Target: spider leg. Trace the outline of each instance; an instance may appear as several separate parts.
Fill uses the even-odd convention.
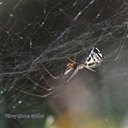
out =
[[[68,57],[67,58],[68,60],[73,63],[77,63],[75,61]]]
[[[96,72],[94,69],[90,68],[83,64],[84,68],[85,68],[93,72]]]
[[[74,56],[74,60],[76,63],[76,52]]]
[[[58,79],[60,77],[56,76],[55,76],[51,73],[50,72],[43,64],[40,64],[43,68],[49,75],[50,76],[54,79]]]
[[[55,92],[56,91],[52,91],[44,95],[40,95],[31,93],[23,90],[21,90],[15,87],[13,87],[14,89],[24,94],[36,97],[41,98],[45,98],[49,96]]]
[[[71,68],[67,70],[64,72],[64,75],[66,75],[72,71],[74,69]]]
[[[25,77],[34,83],[41,88],[47,91],[50,91],[54,89],[51,88],[47,88],[40,85],[39,83],[27,76],[25,76]]]
[[[43,79],[46,84],[47,84],[49,88],[51,88],[52,91],[53,87],[54,86],[51,86],[45,77],[40,70],[39,68],[39,71],[40,73],[43,77]]]
[[[77,68],[70,77],[65,83],[67,83],[77,74],[79,70]]]

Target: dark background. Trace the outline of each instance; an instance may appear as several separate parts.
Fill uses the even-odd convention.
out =
[[[80,101],[85,101],[90,111],[93,110],[104,119],[111,119],[110,123],[108,123],[108,127],[110,126],[117,127],[115,122],[119,122],[121,128],[123,128],[124,120],[127,120],[128,104],[128,65],[128,58],[127,28],[128,4],[126,0],[51,0],[1,0],[0,3],[0,78],[1,82],[0,87],[0,96],[1,127],[6,128],[11,128],[40,127],[38,128],[44,127],[45,120],[49,115],[53,115],[57,117],[61,115],[66,111],[70,111],[69,106],[64,104],[68,101],[71,102],[74,93],[79,94],[82,90],[81,86],[85,86],[93,98],[89,97],[88,98],[93,104],[88,103],[84,98],[89,95],[82,96],[85,97]],[[56,94],[46,98],[40,98],[35,96],[27,95],[15,89],[15,87],[20,90],[24,90],[33,94],[43,95],[48,93],[31,80],[37,81],[42,86],[47,87],[46,82],[47,80],[51,86],[57,86],[61,81],[56,81],[51,78],[46,71],[42,68],[41,64],[45,65],[49,71],[58,76],[62,75],[65,69],[67,62],[67,57],[73,58],[76,53],[76,56],[78,63],[85,58],[93,46],[100,48],[104,56],[104,62],[97,70],[96,74],[94,74],[89,71],[83,71],[80,73],[72,80],[69,88],[60,90],[55,93]],[[7,113],[39,113],[44,114],[44,119],[34,120],[16,119],[5,119],[3,115]],[[83,110],[83,104],[76,102],[79,100],[79,96],[74,100],[76,107],[78,103]],[[72,90],[76,87],[78,91]],[[69,97],[65,98],[68,93]],[[91,107],[96,105],[96,108]],[[81,85],[79,89],[79,85]]]

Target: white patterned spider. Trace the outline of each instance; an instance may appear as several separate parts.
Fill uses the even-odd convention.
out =
[[[99,64],[101,64],[103,60],[103,56],[101,52],[98,48],[93,47],[91,50],[91,51],[88,56],[84,61],[79,64],[77,64],[77,62],[69,58],[67,59],[71,62],[67,64],[67,67],[63,75],[63,77],[67,76],[69,73],[73,72],[71,76],[68,78],[69,79],[65,81],[64,84],[54,88],[50,87],[52,88],[45,88],[40,86],[42,85],[40,85],[36,82],[30,78],[28,76],[27,78],[32,81],[32,82],[37,84],[43,89],[49,92],[47,94],[42,96],[37,94],[33,94],[22,90],[20,90],[14,87],[14,89],[26,94],[42,98],[44,98],[54,93],[56,90],[57,89],[64,87],[65,85],[66,84],[71,81],[71,80],[79,71],[83,69],[87,69],[93,72],[97,72],[94,69],[99,66],[101,65]],[[50,73],[48,69],[42,64],[41,64],[44,69],[51,77],[51,78],[56,79],[60,79],[60,77],[56,77]]]

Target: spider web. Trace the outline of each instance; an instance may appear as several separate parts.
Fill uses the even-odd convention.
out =
[[[110,76],[113,81],[117,78],[112,76],[115,72],[120,76],[119,83],[116,83],[119,89],[120,89],[119,85],[124,79],[124,89],[128,89],[125,85],[128,83],[126,77],[128,72],[127,68],[128,58],[127,60],[128,52],[127,44],[128,32],[128,24],[127,17],[128,5],[127,1],[120,2],[108,1],[100,2],[100,4],[98,0],[75,0],[67,1],[69,0],[61,1],[55,0],[54,2],[51,0],[43,0],[45,1],[37,0],[28,1],[22,0],[2,0],[0,2],[0,57],[1,61],[0,68],[0,76],[1,84],[0,89],[1,101],[0,103],[4,112],[17,112],[28,107],[33,106],[32,112],[39,107],[35,107],[42,101],[45,106],[47,97],[53,93],[52,90],[62,86],[64,88],[63,80],[59,79],[54,80],[51,76],[52,74],[59,77],[63,76],[66,66],[68,62],[67,58],[69,57],[73,59],[76,55],[76,61],[80,62],[86,58],[88,54],[92,47],[98,47],[102,52],[104,56],[104,60],[103,64],[99,69],[103,77],[102,81],[104,81],[104,87],[102,90],[104,93],[106,90],[106,95],[104,96],[109,111],[110,109],[109,92],[106,86],[110,84],[106,82],[109,77]],[[115,87],[113,83],[112,85],[113,89]]]

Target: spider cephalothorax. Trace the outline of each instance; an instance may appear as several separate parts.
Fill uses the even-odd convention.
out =
[[[75,63],[68,63],[67,66],[67,68],[71,68],[75,70],[77,68],[77,64]]]
[[[72,63],[68,63],[67,66],[66,70],[64,74],[65,75],[66,75],[71,71],[75,71],[77,67],[77,64],[73,62]]]

